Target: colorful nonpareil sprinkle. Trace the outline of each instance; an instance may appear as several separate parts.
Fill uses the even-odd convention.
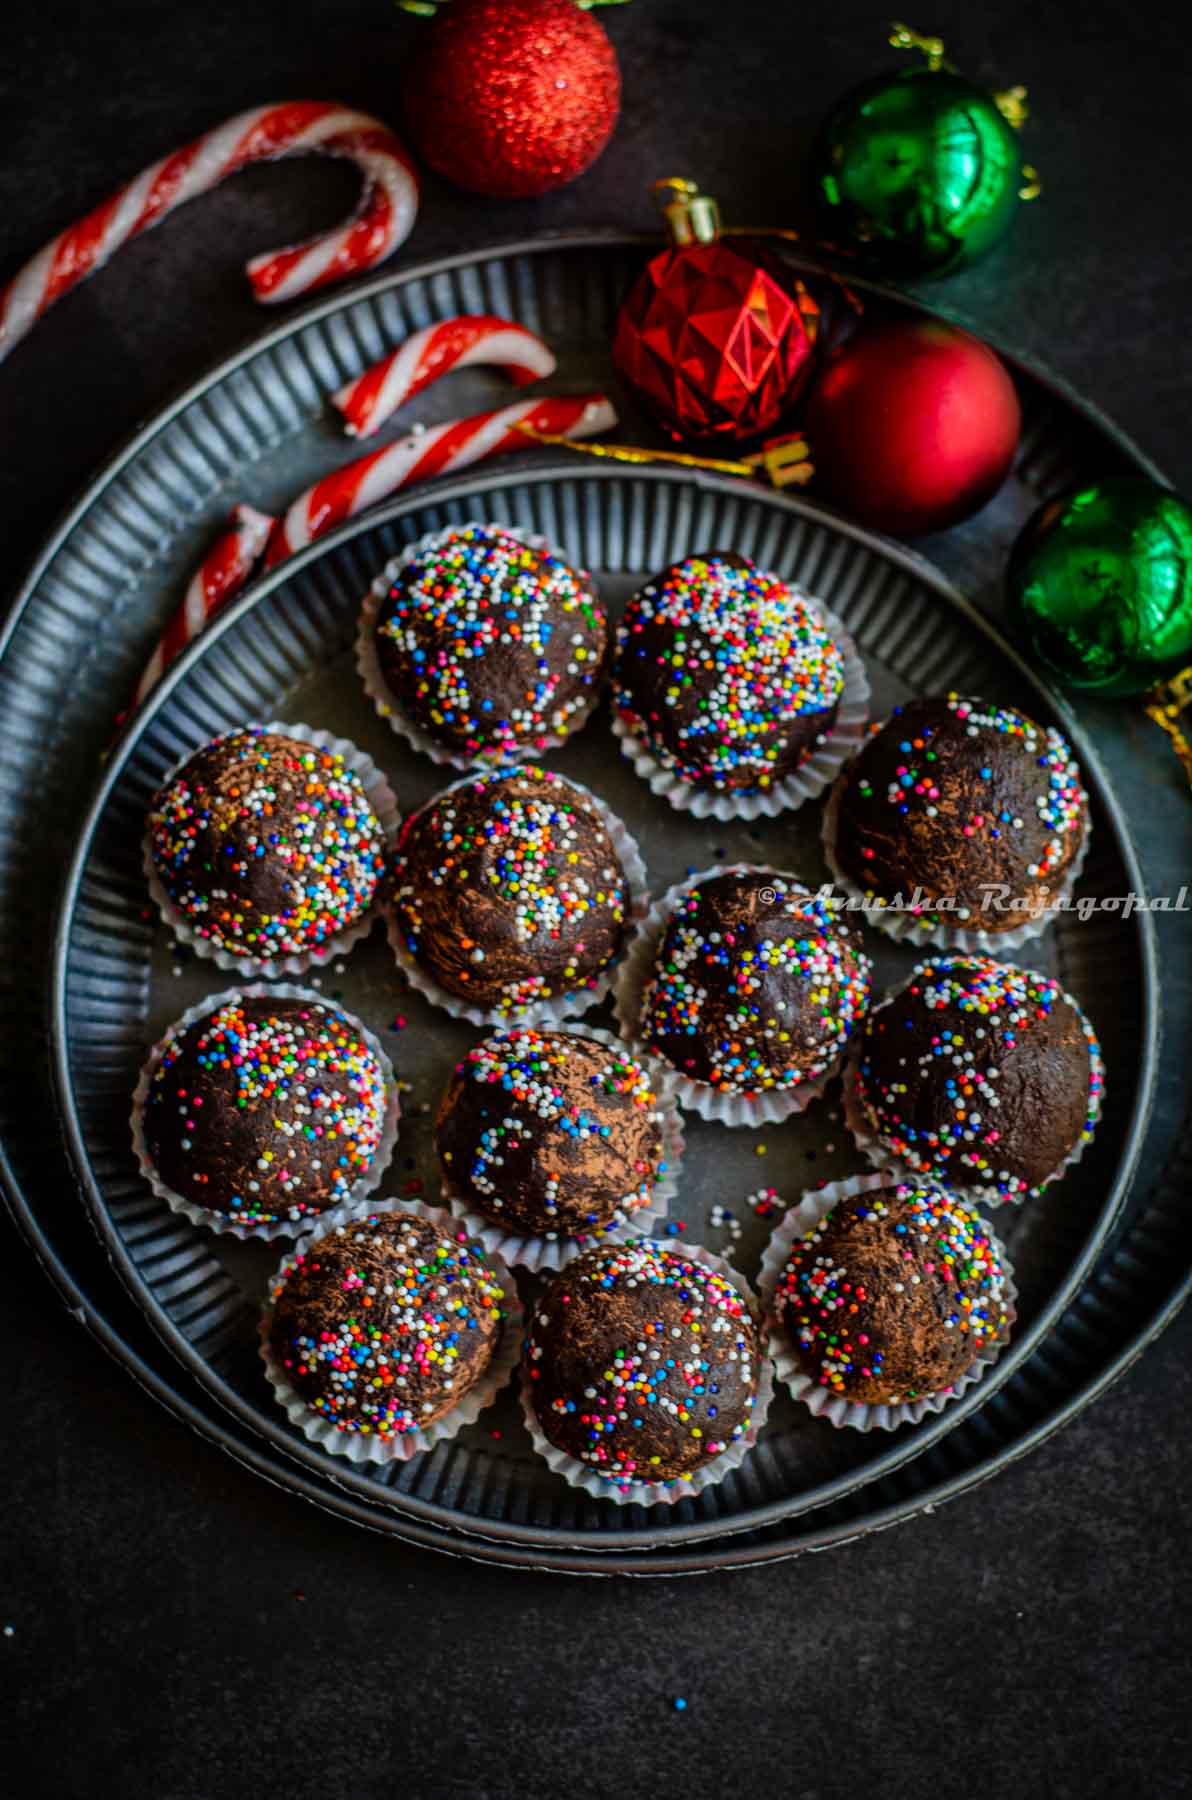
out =
[[[645,1238],[585,1253],[551,1281],[531,1319],[522,1362],[534,1410],[546,1436],[625,1492],[636,1484],[684,1480],[748,1432],[756,1394],[760,1355],[751,1307],[735,1286],[720,1272]]]
[[[572,1188],[583,1170],[575,1154],[589,1146],[591,1175],[604,1173],[608,1160],[615,1156],[624,1137],[623,1112],[608,1105],[610,1099],[622,1100],[641,1124],[652,1128],[658,1153],[625,1168],[626,1189],[611,1217],[587,1215],[583,1224],[594,1236],[643,1206],[668,1168],[662,1149],[660,1101],[641,1065],[622,1049],[584,1038],[521,1027],[489,1038],[471,1050],[460,1069],[482,1092],[491,1121],[480,1131],[470,1167],[456,1171],[495,1213],[502,1210],[509,1177],[501,1172],[518,1152],[531,1151],[535,1197],[548,1221],[559,1216],[561,1199],[573,1202]]]
[[[503,1016],[513,1016],[537,1000],[593,986],[619,946],[628,905],[627,882],[605,825],[590,799],[559,776],[531,764],[514,771],[482,775],[441,795],[408,821],[402,835],[397,875],[396,914],[407,950],[416,958],[432,947],[423,941],[430,923],[459,932],[453,977],[456,992],[478,994],[494,985],[488,963],[507,971],[487,1005]],[[467,918],[482,920],[484,935],[468,929]]]
[[[245,994],[230,1000],[180,1033],[169,1035],[157,1059],[145,1103],[144,1128],[151,1159],[170,1185],[186,1198],[243,1226],[297,1220],[321,1213],[348,1198],[373,1165],[383,1137],[389,1095],[384,1069],[353,1017],[328,1004]]]
[[[789,726],[812,715],[829,714],[839,702],[844,688],[844,659],[815,602],[763,569],[714,556],[695,556],[680,562],[633,597],[620,630],[615,699],[619,713],[663,765],[699,785],[766,788],[801,759],[792,755]],[[815,738],[806,742],[801,755],[810,754]]]
[[[1095,1031],[1054,980],[1033,971],[979,957],[938,957],[920,965],[896,998],[900,1022],[885,1005],[871,1015],[852,1079],[852,1091],[864,1124],[889,1152],[918,1174],[933,1175],[955,1189],[977,1189],[1018,1199],[1041,1191],[1006,1166],[999,1149],[1014,1125],[1013,1110],[1021,1099],[1023,1058],[1053,1015],[1075,1010],[1087,1047],[1087,1107],[1079,1144],[1090,1141],[1100,1112],[1104,1085],[1103,1059]],[[915,1009],[924,1015],[927,1036],[916,1032],[913,1057],[899,1058],[887,1034],[909,1035]],[[1034,1083],[1060,1077],[1053,1044],[1046,1043]],[[941,1103],[930,1125],[915,1123],[916,1102],[926,1090]],[[947,1019],[931,1030],[933,1016],[947,1014]]]
[[[262,961],[320,948],[359,918],[371,905],[384,869],[385,836],[360,779],[339,753],[255,728],[221,736],[196,753],[158,794],[148,820],[152,860],[170,903],[194,933],[221,949]]]
[[[898,1404],[938,1390],[910,1383],[890,1385],[889,1363],[905,1371],[909,1359],[927,1368],[938,1366],[942,1352],[955,1370],[954,1378],[1007,1335],[1011,1319],[999,1249],[978,1215],[941,1189],[898,1186],[858,1196],[838,1204],[794,1245],[775,1289],[775,1305],[819,1384],[845,1396],[879,1393],[884,1404]],[[862,1229],[853,1242],[836,1227],[841,1206]]]
[[[449,1412],[485,1371],[500,1337],[505,1292],[494,1277],[481,1248],[422,1219],[390,1213],[356,1221],[303,1248],[270,1287],[269,1343],[284,1377],[312,1410],[332,1421],[339,1432],[389,1439],[410,1433]]]
[[[455,744],[471,759],[507,761],[546,747],[572,730],[589,706],[604,669],[608,623],[590,582],[554,554],[495,526],[466,525],[425,548],[399,572],[382,607],[377,627],[378,655],[398,704],[408,703],[416,721]]]
[[[684,1073],[706,1066],[707,1072],[696,1075],[721,1091],[747,1095],[798,1087],[832,1069],[868,1003],[870,966],[828,899],[763,870],[716,876],[695,886],[679,899],[659,945],[641,1006],[641,1031],[646,1042]],[[765,896],[750,919],[734,910],[736,897],[749,888]],[[700,1060],[683,1056],[684,1039],[699,1039]]]

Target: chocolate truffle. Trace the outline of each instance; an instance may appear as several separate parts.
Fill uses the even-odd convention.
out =
[[[471,524],[443,534],[412,556],[398,571],[379,610],[374,634],[381,673],[398,709],[419,730],[464,761],[515,760],[541,750],[577,729],[588,713],[605,670],[610,641],[608,618],[588,574],[571,569],[559,556],[499,527]]]
[[[1022,1198],[1037,1191],[1093,1133],[1104,1080],[1097,1038],[1079,1010],[1054,981],[1038,973],[982,958],[942,955],[919,965],[907,985],[869,1015],[846,1085],[849,1108],[860,1128],[913,1173],[936,1178],[955,1191],[986,1199]]]
[[[913,912],[924,929],[951,924],[996,934],[1017,929],[1042,913],[1082,848],[1088,828],[1088,802],[1072,751],[1058,730],[1042,727],[1013,709],[955,695],[909,701],[872,735],[842,779],[838,803],[835,858],[840,871],[874,902]]]
[[[823,1076],[835,1066],[868,1003],[870,968],[857,931],[842,908],[790,878],[765,869],[733,869],[702,879],[679,898],[661,936],[641,1002],[638,1032],[647,1049],[668,1061],[681,1075],[725,1093],[754,1097],[764,1091],[793,1089]]]
[[[523,1355],[523,1380],[536,1417],[549,1443],[586,1464],[624,1490],[636,1483],[668,1482],[692,1475],[749,1431],[761,1364],[758,1330],[748,1302],[725,1275],[645,1239],[586,1251],[554,1277],[532,1313]]]
[[[400,837],[394,884],[394,920],[402,942],[414,961],[443,989],[486,1014],[510,1017],[539,1001],[592,988],[622,948],[630,902],[627,881],[609,832],[592,798],[555,773],[533,766],[504,773],[490,772],[452,786],[406,820]]]
[[[359,777],[338,753],[278,733],[250,727],[217,738],[193,754],[156,796],[148,821],[152,863],[172,909],[196,935],[218,949],[263,964],[281,956],[319,951],[369,910],[384,869],[385,834]]]
[[[644,1206],[665,1168],[661,1103],[642,1067],[623,1049],[585,1037],[523,1027],[493,1036],[475,1047],[454,1071],[443,1097],[437,1123],[437,1148],[446,1179],[459,1194],[486,1217],[516,1233],[575,1236],[598,1232]]]
[[[843,1199],[805,1236],[795,1242],[776,1286],[772,1315],[808,1379],[853,1404],[893,1405],[945,1393],[980,1359],[987,1359],[1006,1341],[1013,1318],[999,1249],[978,1215],[939,1188],[891,1185]]]
[[[331,1421],[339,1432],[392,1441],[432,1423],[453,1410],[486,1373],[501,1339],[505,1294],[481,1248],[415,1214],[396,1211],[350,1222],[303,1246],[292,1266],[271,1284],[266,1341],[283,1378],[313,1412]]]
[[[656,578],[630,600],[619,631],[614,698],[619,717],[655,760],[697,790],[730,793],[768,790],[797,768],[831,732],[844,686],[844,657],[815,601],[737,555],[713,554],[686,558]]]
[[[149,1082],[142,1127],[146,1151],[157,1176],[172,1193],[232,1223],[250,1226],[294,1222],[322,1213],[350,1197],[355,1186],[374,1169],[383,1134],[389,1097],[386,1070],[355,1019],[334,1005],[290,997],[244,994],[230,997],[182,1030],[168,1035]]]

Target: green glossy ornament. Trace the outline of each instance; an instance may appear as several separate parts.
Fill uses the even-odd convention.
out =
[[[1006,574],[1006,607],[1015,636],[1062,684],[1108,697],[1139,695],[1192,661],[1192,510],[1176,495],[1143,477],[1108,478],[1043,506],[1028,522],[1012,551]]]
[[[1009,228],[1025,191],[1019,143],[993,95],[947,69],[922,65],[879,77],[848,93],[824,122],[812,153],[812,174],[828,234],[855,247],[885,271],[907,276],[946,275],[984,256]]]

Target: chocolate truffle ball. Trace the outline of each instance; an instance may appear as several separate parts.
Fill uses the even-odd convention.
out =
[[[394,885],[394,922],[409,955],[443,989],[486,1014],[510,1018],[539,1001],[592,988],[622,948],[630,902],[626,878],[605,824],[591,798],[557,774],[531,766],[506,773],[486,773],[446,790],[405,822],[400,838]]]
[[[499,527],[470,524],[445,534],[407,561],[395,577],[376,619],[375,642],[381,673],[399,711],[422,732],[464,761],[517,760],[571,734],[586,718],[605,669],[610,642],[609,621],[589,575],[570,568],[559,556]]]
[[[351,1222],[302,1247],[294,1267],[271,1284],[266,1340],[282,1376],[312,1411],[332,1421],[337,1431],[391,1441],[428,1425],[452,1411],[486,1373],[501,1339],[506,1294],[480,1248],[414,1214],[390,1212]]]
[[[289,997],[247,994],[231,996],[181,1031],[169,1034],[150,1078],[143,1116],[144,1145],[156,1174],[174,1194],[236,1225],[264,1225],[306,1219],[344,1201],[375,1166],[389,1099],[385,1069],[356,1020],[334,1005]]]
[[[1088,802],[1072,751],[1062,735],[1009,708],[954,695],[910,701],[873,733],[842,779],[836,826],[836,861],[842,873],[872,900],[914,910],[922,928],[951,924],[992,933],[1012,931],[1042,913],[1083,846],[1088,826]]]
[[[319,951],[369,910],[383,872],[386,848],[384,832],[360,779],[339,754],[278,733],[250,728],[216,738],[191,756],[156,796],[148,821],[152,863],[170,905],[195,935],[220,950],[264,964],[277,957]]]
[[[445,1177],[454,1189],[485,1216],[517,1233],[576,1236],[597,1232],[642,1207],[665,1169],[661,1103],[642,1067],[623,1049],[580,1036],[523,1027],[493,1036],[475,1047],[454,1071],[443,1097],[437,1123],[437,1146]]]
[[[752,1097],[766,1091],[793,1089],[833,1069],[868,1003],[870,968],[857,931],[842,908],[790,878],[765,869],[732,869],[700,881],[679,899],[661,936],[641,1002],[638,1033],[648,1050],[666,1059],[681,1075],[725,1093]]]
[[[536,1417],[548,1442],[626,1490],[636,1483],[668,1482],[691,1475],[742,1437],[750,1427],[761,1362],[759,1335],[749,1304],[725,1276],[648,1239],[586,1251],[552,1279],[532,1313],[523,1355],[523,1379]]]
[[[939,1188],[892,1185],[843,1199],[805,1236],[794,1244],[776,1287],[772,1314],[807,1378],[833,1395],[864,1405],[896,1404],[945,1393],[980,1359],[987,1359],[1007,1339],[1013,1318],[999,1248],[977,1214]]]
[[[869,1015],[846,1086],[849,1108],[860,1128],[915,1174],[936,1178],[953,1190],[988,1199],[1022,1198],[1037,1191],[1093,1133],[1104,1079],[1098,1042],[1089,1024],[1056,982],[1035,972],[981,958],[941,955],[918,966],[907,985]]]
[[[844,658],[816,603],[778,578],[736,555],[712,554],[684,559],[653,580],[630,600],[619,632],[614,699],[620,718],[656,761],[698,790],[723,793],[765,791],[796,769],[832,730],[844,685]]]

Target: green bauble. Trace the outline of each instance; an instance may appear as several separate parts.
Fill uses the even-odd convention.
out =
[[[982,257],[1007,230],[1018,207],[1023,174],[1018,140],[990,94],[947,70],[917,67],[878,78],[848,93],[824,122],[812,154],[813,178],[831,236],[856,247],[884,270],[908,276],[948,274]]]
[[[1143,477],[1108,478],[1045,505],[1029,520],[1013,549],[1006,575],[1007,610],[1016,640],[1065,685],[1109,697],[1140,694],[1192,661],[1192,510],[1174,494]]]

